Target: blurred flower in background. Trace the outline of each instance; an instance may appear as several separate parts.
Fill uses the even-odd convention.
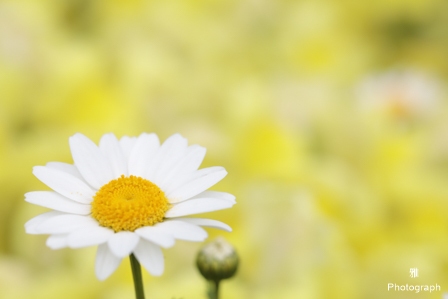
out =
[[[42,188],[31,174],[32,167],[54,160],[72,163],[67,143],[68,137],[79,131],[95,141],[105,132],[114,132],[117,137],[157,131],[162,140],[177,132],[209,150],[202,166],[224,165],[231,175],[212,190],[225,190],[239,197],[239,204],[230,211],[213,212],[210,216],[235,228],[232,234],[221,233],[237,250],[242,264],[233,280],[226,283],[222,298],[399,298],[441,298],[442,293],[388,293],[387,283],[410,284],[409,268],[418,267],[421,284],[440,284],[444,293],[448,276],[448,188],[448,109],[445,88],[448,77],[447,3],[441,0],[385,1],[372,2],[319,0],[283,1],[172,1],[0,0],[0,298],[122,298],[133,292],[129,265],[121,266],[105,283],[98,283],[92,272],[95,253],[91,249],[48,251],[41,236],[26,236],[22,223],[47,209],[25,204],[23,193]],[[166,266],[164,277],[143,277],[148,298],[204,298],[203,282],[193,263],[200,244],[180,243],[165,252]],[[219,233],[207,230],[213,239]]]
[[[437,111],[440,106],[441,94],[441,87],[439,82],[419,72],[407,71],[390,71],[388,73],[374,77],[366,78],[359,86],[356,95],[360,102],[360,109],[372,111],[381,111],[392,115],[397,118],[415,118],[432,117]]]

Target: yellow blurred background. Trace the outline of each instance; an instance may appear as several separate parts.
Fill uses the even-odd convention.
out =
[[[242,263],[236,277],[222,284],[222,299],[252,299],[293,298],[316,299],[440,298],[448,288],[448,108],[446,84],[448,79],[448,3],[443,0],[334,1],[328,0],[162,0],[0,0],[0,299],[99,298],[134,298],[131,270],[127,258],[106,282],[99,282],[94,275],[95,248],[51,250],[45,246],[46,236],[25,235],[24,222],[47,210],[24,202],[24,192],[48,189],[32,175],[32,167],[51,161],[72,162],[67,138],[79,131],[98,143],[102,133],[136,136],[143,132],[156,132],[162,140],[177,132],[208,149],[203,167],[218,165],[226,168],[230,174],[212,189],[235,193],[238,204],[231,209],[204,215],[230,224],[235,231],[228,233],[208,229],[211,239],[221,234],[237,248]],[[162,277],[144,276],[147,298],[206,298],[205,285],[193,263],[200,244],[179,241],[172,249],[164,250],[166,270]],[[441,285],[441,291],[420,293],[387,291],[387,283]],[[410,268],[419,268],[419,278],[410,278]]]

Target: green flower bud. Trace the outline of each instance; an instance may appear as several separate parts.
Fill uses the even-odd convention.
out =
[[[227,242],[223,237],[219,237],[202,247],[198,254],[196,262],[200,272],[207,280],[218,281],[222,279],[226,279],[232,277],[236,273],[239,261],[238,255],[232,245]]]

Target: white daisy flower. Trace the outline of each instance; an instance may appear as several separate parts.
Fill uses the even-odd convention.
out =
[[[372,75],[363,80],[357,87],[356,94],[360,107],[366,111],[387,111],[396,116],[412,116],[421,117],[430,116],[438,110],[442,93],[440,83],[434,78],[421,72],[409,70],[405,71],[394,70],[378,75]]]
[[[198,170],[207,150],[199,145],[187,146],[187,139],[178,134],[174,134],[161,145],[157,135],[144,133],[137,137],[124,136],[119,140],[111,133],[103,135],[98,146],[84,135],[78,133],[68,139],[75,165],[59,162],[50,162],[43,166],[34,166],[33,173],[36,177],[54,191],[35,191],[24,194],[27,202],[53,209],[32,219],[25,224],[25,231],[30,234],[51,234],[46,243],[52,250],[66,247],[77,248],[98,245],[95,266],[96,277],[103,281],[115,271],[124,257],[133,254],[149,273],[159,277],[164,271],[164,258],[161,247],[168,248],[174,245],[175,239],[191,241],[203,241],[208,237],[207,233],[201,226],[215,228],[230,232],[232,230],[228,225],[216,220],[188,217],[184,216],[229,208],[235,204],[235,197],[228,193],[206,190],[224,178],[228,172],[222,167],[211,167]]]

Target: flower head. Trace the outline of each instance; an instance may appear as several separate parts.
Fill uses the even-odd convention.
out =
[[[211,167],[198,170],[206,151],[203,147],[196,145],[187,146],[187,140],[179,134],[174,134],[161,145],[156,134],[143,133],[138,137],[123,136],[119,141],[112,133],[103,135],[98,146],[84,135],[78,133],[68,139],[74,163],[50,162],[43,166],[35,166],[32,171],[35,176],[54,191],[36,191],[25,194],[26,201],[54,210],[34,217],[25,224],[25,231],[30,234],[50,234],[46,243],[52,250],[66,247],[77,248],[98,245],[95,267],[97,278],[103,281],[114,272],[123,258],[133,253],[142,265],[154,276],[160,276],[164,270],[164,259],[161,247],[168,248],[174,245],[176,239],[191,241],[204,241],[208,234],[201,226],[231,231],[229,226],[216,220],[189,217],[185,216],[229,208],[235,204],[235,197],[228,193],[206,190],[224,178],[228,172],[222,167]]]

